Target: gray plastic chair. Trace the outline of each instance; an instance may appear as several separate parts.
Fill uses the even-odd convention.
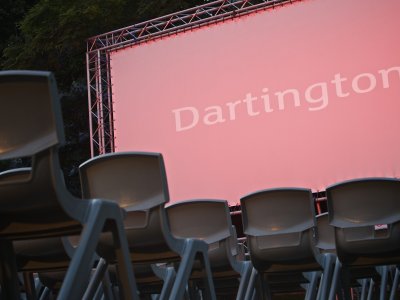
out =
[[[200,259],[205,270],[205,283],[207,297],[214,299],[215,295],[208,255],[208,245],[203,241],[192,239],[177,239],[171,233],[164,206],[169,200],[169,196],[166,173],[162,155],[158,153],[126,152],[102,155],[89,160],[80,166],[82,193],[84,197],[103,197],[116,202],[127,210],[127,217],[124,224],[128,239],[132,262],[136,264],[150,264],[180,261],[180,266],[176,274],[175,282],[171,288],[164,286],[159,299],[182,299],[194,262]],[[112,262],[113,257],[105,239],[98,249],[98,254]]]
[[[0,160],[11,159],[22,157],[33,157],[30,176],[11,176],[0,181],[0,280],[2,296],[7,299],[18,299],[19,291],[15,255],[11,241],[82,233],[82,237],[69,267],[59,295],[59,299],[79,299],[85,290],[85,284],[92,268],[92,259],[101,233],[105,228],[111,232],[114,240],[113,244],[118,260],[121,285],[125,298],[137,298],[133,273],[130,265],[127,243],[122,221],[123,211],[116,203],[99,199],[84,200],[76,198],[66,189],[58,158],[58,147],[64,143],[64,135],[62,117],[55,79],[50,72],[34,71],[2,71],[0,75],[0,95],[1,99],[0,122]]]
[[[218,291],[218,281],[222,281],[226,289],[226,279],[234,279],[234,285],[229,287],[233,291],[238,288],[236,299],[244,299],[252,267],[250,261],[238,260],[239,251],[239,247],[236,234],[233,228],[227,201],[223,200],[205,199],[197,199],[175,203],[167,207],[167,213],[172,234],[178,238],[192,238],[204,240],[208,245],[208,252],[215,285]],[[236,284],[237,278],[240,278],[240,285]]]
[[[271,289],[275,288],[271,285],[276,283],[277,288],[283,286],[287,291],[291,282],[298,284],[306,281],[302,276],[303,272],[322,270],[316,259],[318,254],[314,244],[315,214],[314,204],[311,190],[299,188],[278,188],[259,191],[248,195],[241,198],[242,215],[244,232],[247,237],[247,243],[253,265],[260,276],[265,275],[269,278]],[[312,273],[312,282],[306,295],[307,299],[313,299],[316,295],[317,273]],[[266,289],[263,294],[270,292]]]
[[[396,264],[400,263],[400,180],[392,178],[362,178],[343,182],[331,186],[326,189],[330,224],[334,226],[337,254],[344,268],[348,268],[353,273],[362,271],[369,267]],[[387,276],[387,268],[384,268],[381,281],[380,299],[385,299]]]

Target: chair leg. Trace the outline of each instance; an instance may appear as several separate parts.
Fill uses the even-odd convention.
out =
[[[85,299],[89,300],[93,299],[96,292],[100,285],[106,271],[107,271],[108,263],[102,258],[100,258],[98,262],[94,273],[91,278],[88,286],[82,299],[87,300]]]
[[[153,266],[152,264],[152,269],[155,274],[159,277],[161,277],[163,281],[163,285],[160,296],[159,295],[159,300],[165,300],[169,299],[169,296],[171,292],[172,286],[174,282],[176,277],[176,273],[174,268],[172,267],[161,267]]]
[[[380,294],[379,299],[381,300],[385,300],[386,298],[386,289],[388,281],[388,275],[389,269],[388,271],[388,266],[383,266],[379,267],[379,272],[381,276],[381,280],[380,289],[379,288]]]
[[[252,272],[252,264],[248,261],[244,262],[243,263],[243,269],[241,273],[240,282],[237,295],[236,300],[241,300],[245,299],[246,292],[246,288],[249,286],[249,282]]]
[[[37,300],[35,283],[34,281],[33,274],[32,272],[23,272],[23,279],[26,296],[26,299],[29,300]]]
[[[111,227],[113,235],[116,255],[119,268],[119,278],[121,282],[120,294],[122,291],[124,299],[138,299],[136,284],[133,274],[132,267],[130,260],[127,241],[122,221],[122,213],[118,205],[112,202],[98,201],[94,200],[90,208],[88,218],[83,230],[79,244],[74,254],[63,283],[59,295],[59,299],[77,299],[81,298],[85,290],[85,285],[88,281],[95,253],[95,250],[106,221],[111,221]]]
[[[184,297],[183,299],[186,300],[196,300],[200,297],[198,297],[199,291],[198,291],[196,286],[193,280],[189,280],[185,288]]]
[[[138,290],[135,279],[134,275],[130,256],[129,251],[128,243],[119,207],[118,208],[119,218],[114,218],[115,222],[111,223],[113,226],[113,241],[115,246],[115,250],[117,262],[117,271],[118,279],[120,282],[120,292],[124,299],[139,299]]]
[[[265,274],[259,273],[259,275],[257,277],[257,283],[258,287],[256,290],[259,294],[257,297],[257,298],[265,300],[271,300],[272,298],[272,293],[269,284],[267,280],[267,275]]]
[[[6,240],[0,240],[0,275],[1,297],[3,299],[19,299],[20,295],[19,287],[19,283],[17,271],[16,260],[14,251],[12,241]]]
[[[393,279],[392,287],[391,289],[390,300],[395,300],[396,298],[396,292],[399,284],[399,280],[400,272],[399,267],[397,266],[395,271],[395,275]]]
[[[217,299],[216,298],[215,290],[212,273],[211,269],[211,265],[208,256],[208,245],[204,244],[200,246],[200,244],[198,241],[194,243],[198,245],[197,252],[197,257],[200,261],[202,267],[204,271],[204,282],[206,290],[206,294],[204,295],[204,299],[213,300]]]
[[[185,242],[184,253],[177,273],[175,282],[172,288],[170,299],[179,300],[183,298],[184,294],[185,288],[188,282],[195,258],[199,256],[205,271],[205,279],[206,293],[205,298],[216,299],[210,264],[208,258],[208,246],[203,242],[196,241],[188,238]]]
[[[328,299],[331,283],[332,285],[333,271],[334,273],[333,267],[334,269],[335,257],[332,255],[325,255],[324,260],[323,273],[318,291],[318,295],[317,299],[319,300],[323,300]]]
[[[340,278],[341,290],[341,292],[339,289],[339,291],[344,299],[346,300],[350,300],[352,299],[351,292],[351,285],[350,287],[351,277],[350,271],[348,268],[341,266]]]
[[[271,300],[272,296],[270,288],[268,283],[263,275],[263,274],[258,273],[258,272],[253,266],[252,270],[245,296],[244,300]]]
[[[251,271],[251,274],[249,280],[247,289],[245,295],[245,300],[250,300],[252,299],[254,294],[255,294],[255,287],[256,279],[258,275],[258,274],[257,270],[253,267]]]
[[[112,287],[110,279],[109,274],[110,273],[106,272],[103,278],[102,282],[102,286],[104,294],[104,300],[114,300],[114,297],[112,291]]]
[[[308,272],[307,276],[310,283],[308,285],[305,296],[304,300],[312,300],[316,299],[317,289],[318,278],[322,275],[320,274],[322,273],[314,271],[316,272]]]
[[[370,282],[368,294],[367,300],[372,300],[373,298],[373,292],[375,283],[372,278],[369,280]]]
[[[50,296],[51,292],[51,290],[47,287],[45,287],[42,292],[39,299],[42,300],[48,300]]]
[[[341,264],[338,258],[336,258],[334,271],[333,272],[332,281],[329,293],[329,297],[328,298],[329,300],[333,300],[336,299],[336,294],[338,290],[339,283],[341,271]]]
[[[368,279],[362,279],[361,282],[361,293],[360,300],[366,300],[367,295]]]
[[[94,294],[92,298],[89,299],[91,300],[100,300],[104,298],[104,293],[103,288],[101,284],[100,283],[97,287],[97,289]]]
[[[320,279],[320,283],[318,289],[316,298],[317,300],[321,300],[322,289],[322,285],[324,278],[324,276],[327,276],[323,273],[322,272]],[[328,299],[327,297],[323,299]]]
[[[256,298],[257,296],[255,291],[254,289],[253,294],[250,300],[258,300]]]

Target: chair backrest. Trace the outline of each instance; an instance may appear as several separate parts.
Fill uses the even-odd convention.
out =
[[[369,225],[388,224],[400,221],[400,180],[392,178],[361,178],[340,183],[330,186],[326,190],[330,223],[336,227],[345,228],[365,226]]]
[[[126,208],[130,207],[136,210],[147,210],[158,205],[163,205],[169,201],[169,194],[164,164],[162,155],[158,153],[132,152],[122,152],[107,154],[92,158],[80,166],[80,171],[82,190],[82,194],[84,198],[100,198],[113,200],[118,202],[121,207]]]
[[[362,266],[400,263],[400,180],[392,178],[362,178],[339,183],[326,188],[330,223],[335,227],[335,238],[338,257],[343,264]]]
[[[313,199],[311,190],[299,188],[279,188],[275,189],[269,189],[256,192],[241,198],[242,215],[244,232],[247,237],[247,243],[252,261],[255,268],[259,271],[269,271],[310,270],[318,267],[316,260],[314,243],[313,239],[315,223],[315,212]]]
[[[313,200],[311,191],[309,189],[295,188],[278,188],[259,191],[248,195],[241,198],[241,202],[243,223],[244,233],[248,235],[257,236],[280,234],[298,232],[308,229],[315,226],[315,217]]]
[[[27,156],[31,156],[52,146],[64,143],[64,135],[62,117],[56,83],[54,76],[50,72],[38,71],[2,71],[0,74],[0,97],[1,101],[0,118],[0,160]]]
[[[194,200],[188,200],[170,205],[166,209],[171,232],[174,237],[182,239],[191,238],[205,241],[209,247],[208,253],[212,269],[215,271],[228,270],[234,270],[238,273],[240,269],[239,263],[236,258],[238,244],[237,239],[233,232],[231,219],[227,201],[214,199],[196,199]],[[233,242],[234,237],[236,240]]]
[[[225,200],[204,199],[195,199],[172,204],[166,208],[171,231],[174,236],[178,238],[193,238],[203,240],[210,245],[225,239],[228,239],[231,235],[231,227],[232,225],[230,217],[228,205]]]

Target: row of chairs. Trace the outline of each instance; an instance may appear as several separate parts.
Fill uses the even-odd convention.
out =
[[[380,299],[393,299],[397,296],[399,255],[400,247],[400,180],[391,178],[365,178],[343,182],[330,186],[326,190],[328,212],[315,216],[313,196],[311,190],[295,188],[272,189],[255,192],[241,199],[243,225],[251,260],[257,272],[263,290],[259,295],[271,296],[271,292],[279,290],[279,284],[283,284],[287,290],[289,283],[284,281],[290,278],[288,282],[306,283],[300,275],[307,275],[309,280],[306,299],[352,299],[351,288],[357,285],[362,286],[364,292],[360,295],[361,299],[373,299],[372,283],[376,283],[375,289]],[[393,280],[391,289],[389,289],[389,265],[393,265]],[[371,284],[369,293],[364,289],[367,283]],[[297,274],[298,278],[289,276],[293,272]],[[255,276],[250,283],[254,286]]]
[[[109,285],[118,287],[115,293],[122,299],[136,299],[146,295],[145,288],[161,282],[160,299],[180,299],[190,291],[201,290],[204,298],[215,299],[214,277],[219,273],[235,273],[234,278],[243,273],[249,279],[251,272],[250,263],[238,260],[239,252],[231,239],[233,231],[226,202],[216,202],[225,214],[225,220],[215,218],[219,225],[227,225],[208,237],[202,228],[189,237],[181,225],[187,222],[168,217],[165,207],[169,197],[163,160],[161,154],[129,153],[122,155],[110,155],[88,161],[80,167],[83,199],[75,198],[65,186],[59,163],[58,149],[64,142],[64,132],[56,83],[52,73],[37,71],[0,71],[0,91],[2,106],[0,113],[0,160],[27,157],[33,158],[31,167],[5,171],[0,174],[0,277],[1,297],[5,299],[19,299],[21,290],[19,273],[23,271],[26,297],[33,299],[37,297],[32,272],[38,273],[42,283],[46,282],[54,288],[58,278],[62,282],[57,294],[58,299],[91,299],[98,291],[100,282],[104,295],[111,296]],[[178,206],[168,208],[169,213],[184,218]],[[213,259],[216,263],[211,270],[210,263]],[[245,280],[242,280],[241,290],[245,288]],[[170,228],[175,228],[174,235]],[[226,261],[230,268],[226,269]]]
[[[327,188],[329,215],[315,216],[314,203],[311,191],[307,189],[291,188],[263,190],[241,198],[243,226],[247,239],[248,259],[237,239],[226,201],[213,199],[191,200],[166,206],[169,200],[168,187],[162,154],[139,152],[109,154],[93,158],[80,166],[83,200],[72,196],[65,187],[58,160],[58,147],[64,143],[63,126],[55,80],[50,72],[16,71],[0,72],[0,93],[2,101],[0,116],[0,159],[32,156],[32,167],[0,172],[0,276],[1,296],[6,299],[18,299],[21,291],[19,272],[24,274],[24,291],[29,299],[38,298],[31,273],[38,273],[42,283],[56,292],[59,299],[94,299],[100,295],[106,298],[136,299],[158,294],[160,299],[202,298],[207,299],[224,298],[231,299],[233,293],[237,299],[267,299],[275,292],[297,289],[301,284],[306,290],[305,299],[333,299],[338,296],[348,299],[348,289],[354,276],[347,271],[359,271],[361,278],[367,278],[371,273],[370,266],[398,264],[399,248],[399,180],[380,178],[350,181]]]

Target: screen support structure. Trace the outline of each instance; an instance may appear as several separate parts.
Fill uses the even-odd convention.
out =
[[[86,53],[87,71],[88,94],[89,116],[90,144],[92,157],[98,155],[113,152],[114,148],[113,125],[111,87],[108,51],[97,50],[95,51]]]
[[[87,40],[87,48],[86,57],[90,135],[91,151],[91,157],[115,151],[114,142],[112,96],[109,62],[109,53],[114,50],[148,41],[217,22],[239,17],[256,11],[270,9],[302,0],[219,0],[147,21],[92,37]]]

